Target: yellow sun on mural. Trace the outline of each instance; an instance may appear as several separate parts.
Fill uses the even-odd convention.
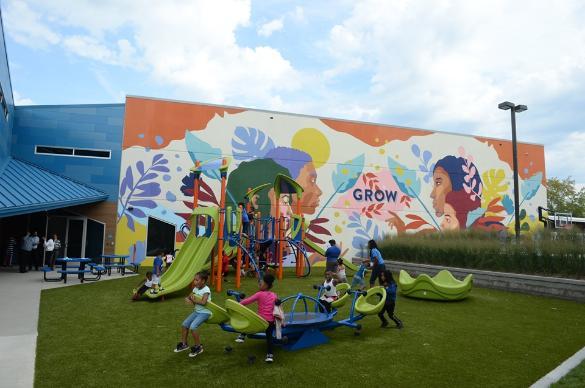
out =
[[[327,139],[323,133],[317,129],[313,128],[304,128],[297,131],[292,138],[291,145],[294,148],[305,152],[311,156],[313,160],[314,167],[318,168],[324,165],[328,160],[330,156],[330,145]]]

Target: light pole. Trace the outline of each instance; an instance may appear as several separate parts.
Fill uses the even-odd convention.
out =
[[[499,104],[497,108],[504,110],[511,110],[512,137],[513,157],[514,200],[515,235],[516,239],[518,240],[520,236],[519,197],[518,168],[517,151],[516,126],[516,119],[515,115],[517,111],[519,113],[527,110],[527,105],[516,105],[513,103],[506,101]]]

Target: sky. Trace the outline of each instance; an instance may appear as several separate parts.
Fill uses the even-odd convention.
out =
[[[547,177],[571,177],[581,186],[585,185],[585,173],[582,156],[585,146],[585,2],[578,0],[457,1],[441,0],[280,1],[218,0],[173,0],[158,1],[96,0],[1,0],[14,97],[17,105],[44,104],[111,103],[124,102],[126,94],[240,106],[510,139],[511,135],[510,114],[496,108],[503,100],[529,106],[527,111],[517,115],[518,140],[545,145]]]

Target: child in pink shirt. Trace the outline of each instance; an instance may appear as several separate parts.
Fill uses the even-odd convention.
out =
[[[262,280],[259,285],[259,291],[250,297],[243,299],[240,303],[243,305],[247,305],[257,301],[258,305],[258,314],[270,324],[266,330],[267,354],[265,361],[268,363],[274,362],[273,351],[273,332],[275,328],[274,311],[275,303],[278,297],[274,292],[269,291],[272,287],[275,279],[272,274],[268,273],[264,275]],[[244,342],[245,335],[241,334],[236,340],[236,342]]]

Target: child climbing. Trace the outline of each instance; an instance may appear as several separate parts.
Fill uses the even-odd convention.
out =
[[[265,274],[259,285],[259,291],[247,298],[243,299],[240,303],[243,305],[248,305],[254,302],[258,302],[258,314],[270,324],[266,330],[266,336],[267,354],[264,362],[271,363],[274,361],[273,350],[273,333],[275,329],[275,318],[274,316],[275,304],[278,297],[274,292],[270,291],[273,285],[275,278],[272,274]],[[245,336],[240,334],[235,341],[240,343],[244,342]]]
[[[403,325],[400,319],[394,315],[397,291],[397,286],[391,273],[388,269],[384,271],[379,274],[379,284],[386,289],[386,297],[385,304],[383,309],[378,315],[382,322],[381,327],[384,328],[388,326],[388,322],[384,316],[385,312],[391,320],[395,322],[397,328],[401,329]]]
[[[194,279],[194,287],[191,294],[184,301],[195,306],[195,310],[182,322],[182,341],[178,343],[174,351],[177,353],[185,350],[189,348],[188,343],[188,335],[190,330],[194,341],[194,345],[191,349],[188,357],[195,357],[203,352],[203,348],[197,328],[202,324],[209,319],[212,314],[210,310],[205,307],[208,301],[211,301],[211,292],[209,288],[206,284],[208,277],[207,272],[198,272]]]
[[[160,278],[162,274],[163,263],[163,259],[164,251],[162,250],[158,250],[155,257],[153,262],[152,279],[152,286],[150,290],[151,294],[157,294],[160,288],[161,291],[162,289]]]

